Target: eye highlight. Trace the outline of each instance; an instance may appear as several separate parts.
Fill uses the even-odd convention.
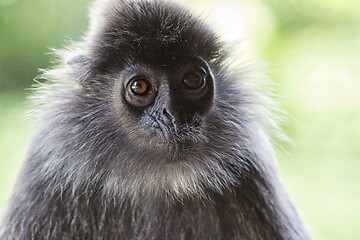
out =
[[[133,93],[141,95],[145,94],[149,91],[150,85],[147,80],[142,79],[136,80],[137,79],[133,80],[130,87]]]
[[[151,105],[153,102],[157,94],[157,86],[154,81],[146,77],[139,76],[137,77],[131,78],[128,82],[126,86],[125,97],[125,101],[130,105],[137,108],[145,108]]]

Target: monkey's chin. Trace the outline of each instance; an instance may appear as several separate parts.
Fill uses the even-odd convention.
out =
[[[168,150],[173,149],[179,149],[196,144],[208,142],[208,138],[204,135],[202,133],[196,132],[187,132],[189,133],[181,134],[176,134],[172,133],[168,135],[165,136],[161,134],[152,134],[148,139],[147,145],[148,144],[150,148],[163,148]]]

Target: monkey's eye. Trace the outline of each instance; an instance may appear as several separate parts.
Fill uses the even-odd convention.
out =
[[[142,95],[147,93],[148,92],[150,88],[150,84],[146,80],[142,79],[136,79],[132,81],[131,86],[130,86],[133,93],[136,94]]]
[[[156,83],[145,77],[136,77],[131,79],[130,80],[126,85],[125,98],[126,102],[130,105],[137,108],[143,108],[147,107],[152,104],[154,100],[157,93]]]
[[[192,90],[197,90],[203,88],[205,85],[205,80],[203,76],[199,73],[194,71],[186,74],[184,76],[182,80],[182,84],[185,89]]]
[[[189,72],[184,75],[181,80],[182,91],[185,95],[187,99],[191,99],[194,100],[198,99],[202,97],[206,94],[208,88],[207,83],[207,73],[205,70],[201,69],[197,70],[197,69]]]

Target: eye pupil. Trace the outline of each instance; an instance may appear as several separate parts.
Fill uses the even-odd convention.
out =
[[[131,90],[134,92],[132,93],[143,95],[141,94],[145,94],[149,89],[149,83],[144,80],[135,80],[131,85]]]
[[[200,88],[204,85],[204,81],[203,77],[198,74],[194,72],[193,72],[186,74],[183,79],[183,86],[187,89],[196,89]]]

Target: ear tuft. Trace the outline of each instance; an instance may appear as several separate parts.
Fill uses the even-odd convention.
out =
[[[76,55],[76,56],[72,58],[68,61],[67,62],[68,65],[81,64],[86,64],[84,63],[88,62],[89,58],[87,56],[81,55]]]
[[[84,55],[80,54],[75,56],[74,57],[67,61],[67,65],[69,65],[74,72],[76,76],[76,78],[82,81],[84,81],[88,77],[90,73],[90,69],[89,65],[90,61],[90,58]]]

